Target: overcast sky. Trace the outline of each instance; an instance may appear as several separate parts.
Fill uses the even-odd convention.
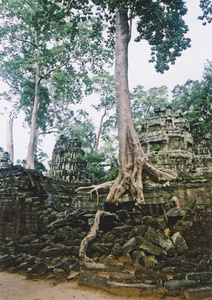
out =
[[[131,89],[139,84],[143,85],[146,89],[153,87],[165,85],[169,88],[170,94],[172,89],[178,84],[184,84],[188,79],[197,80],[201,80],[204,67],[207,59],[212,61],[212,24],[202,25],[202,22],[196,18],[203,13],[199,7],[199,0],[187,0],[188,13],[185,17],[186,22],[189,27],[189,31],[187,37],[191,37],[191,48],[190,48],[183,52],[182,56],[178,58],[175,64],[171,66],[169,71],[162,75],[156,72],[154,68],[154,64],[149,63],[150,55],[149,45],[144,41],[139,43],[131,42],[129,49],[129,84]],[[21,115],[14,121],[14,141],[15,159],[25,159],[27,154],[27,147],[29,140],[28,129],[23,129],[23,115]],[[0,116],[0,147],[6,148],[6,117],[1,115]],[[50,159],[55,140],[53,137],[48,136],[44,139],[43,146],[43,151],[48,153]],[[0,81],[0,89],[2,92],[5,88],[5,85]],[[85,102],[88,108],[93,98],[91,97],[89,101]],[[95,119],[95,123],[98,124],[99,119]],[[0,102],[0,111],[2,110],[2,106]],[[99,113],[94,115],[98,117]]]

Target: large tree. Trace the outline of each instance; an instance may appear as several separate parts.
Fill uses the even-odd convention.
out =
[[[88,3],[95,6],[97,18],[100,20],[110,21],[110,36],[115,43],[115,84],[116,106],[118,124],[119,146],[119,157],[120,167],[119,174],[116,180],[109,183],[110,189],[106,201],[117,203],[122,202],[122,197],[126,192],[131,194],[134,201],[138,204],[144,203],[142,176],[144,171],[147,172],[156,180],[164,179],[169,180],[177,176],[171,171],[161,171],[154,167],[148,160],[144,153],[133,125],[130,102],[128,83],[128,46],[131,39],[132,20],[137,18],[137,26],[138,36],[136,40],[146,39],[151,46],[151,61],[155,63],[155,67],[158,72],[163,72],[169,69],[169,63],[174,64],[177,57],[189,46],[190,40],[184,36],[188,30],[183,18],[187,11],[184,1],[180,0],[110,0],[101,1],[99,0],[74,2],[76,1],[65,0],[62,4],[68,4],[70,10],[75,9],[80,10],[81,14],[87,11]],[[54,2],[59,2],[59,0],[51,0]]]
[[[62,101],[66,93],[66,101],[78,101],[82,93],[77,91],[84,89],[81,87],[87,85],[89,71],[96,72],[102,65],[103,61],[107,60],[108,56],[103,48],[103,40],[101,32],[98,29],[100,25],[97,19],[89,19],[85,20],[78,14],[63,8],[63,6],[51,3],[47,0],[2,0],[0,3],[1,21],[0,26],[0,40],[3,46],[1,53],[1,76],[4,81],[7,82],[12,90],[20,94],[22,100],[26,99],[26,102],[22,101],[22,107],[31,112],[30,123],[30,139],[28,148],[27,165],[28,168],[34,168],[34,156],[39,126],[38,118],[39,118],[38,112],[42,105],[41,101],[41,83],[49,88],[50,82],[50,76],[54,75],[53,78],[58,78],[62,84],[54,88],[55,95],[60,89]],[[33,104],[29,110],[27,106],[27,102]],[[69,80],[63,80],[67,76]],[[44,125],[44,117],[41,123]],[[33,94],[31,87],[33,84]],[[53,84],[54,80],[50,83]]]

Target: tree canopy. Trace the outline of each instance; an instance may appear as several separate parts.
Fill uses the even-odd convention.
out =
[[[48,104],[53,98],[64,105],[71,102],[77,102],[81,100],[84,92],[88,94],[90,86],[89,72],[97,72],[102,68],[103,64],[112,58],[112,53],[110,49],[104,46],[104,39],[102,35],[102,31],[97,29],[103,26],[96,18],[92,18],[85,20],[75,12],[75,14],[64,6],[47,1],[35,0],[19,0],[15,1],[9,0],[4,0],[0,2],[1,21],[0,40],[3,48],[0,52],[1,62],[1,69],[0,76],[11,87],[9,92],[12,96],[15,94],[20,97],[21,106],[27,114],[26,118],[31,127],[31,132],[28,150],[28,155],[27,164],[33,168],[34,164],[34,152],[37,136],[36,132],[39,127],[45,128],[48,122],[52,124],[52,119],[48,117],[47,109],[53,107]],[[44,94],[44,88],[46,97],[42,98]],[[45,98],[45,103],[40,102]]]
[[[207,137],[212,139],[212,62],[208,61],[206,65],[204,70],[203,79],[200,81],[187,80],[184,85],[178,85],[174,88],[173,93],[173,97],[172,104],[175,109],[180,109],[185,115],[189,122],[191,126],[191,132],[196,143],[200,142],[204,137],[207,138]]]
[[[212,1],[210,0],[200,0],[200,8],[202,9],[203,15],[198,17],[199,19],[203,21],[203,25],[205,25],[208,23],[206,22],[211,23],[212,19]]]

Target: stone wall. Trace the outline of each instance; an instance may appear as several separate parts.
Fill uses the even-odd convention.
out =
[[[38,171],[26,170],[19,166],[16,166],[0,172],[0,237],[3,238],[7,237],[12,239],[16,236],[21,236],[32,233],[41,234],[46,230],[46,224],[54,220],[58,214],[66,214],[71,212],[76,209],[96,211],[98,209],[104,209],[106,196],[109,190],[102,190],[99,192],[100,202],[97,206],[97,197],[95,193],[91,199],[86,190],[75,191],[81,183],[72,183],[61,181],[57,181],[51,178],[43,176]],[[171,207],[173,197],[177,197],[181,206],[191,206],[195,203],[200,204],[212,198],[212,189],[210,181],[202,181],[194,180],[189,182],[177,181],[170,183],[170,186],[164,186],[160,184],[144,184],[144,194],[146,202],[142,207],[142,212],[144,215],[149,214],[154,215],[161,214]],[[134,205],[129,197],[124,197],[124,204]]]

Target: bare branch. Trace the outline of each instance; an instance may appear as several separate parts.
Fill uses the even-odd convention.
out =
[[[52,134],[53,133],[57,133],[60,131],[56,130],[49,130],[51,131],[44,132],[40,132],[39,131],[38,136],[43,135]]]
[[[34,47],[37,47],[37,45],[29,41],[22,39],[20,39],[16,38],[17,42],[18,41],[24,42],[30,44]]]

